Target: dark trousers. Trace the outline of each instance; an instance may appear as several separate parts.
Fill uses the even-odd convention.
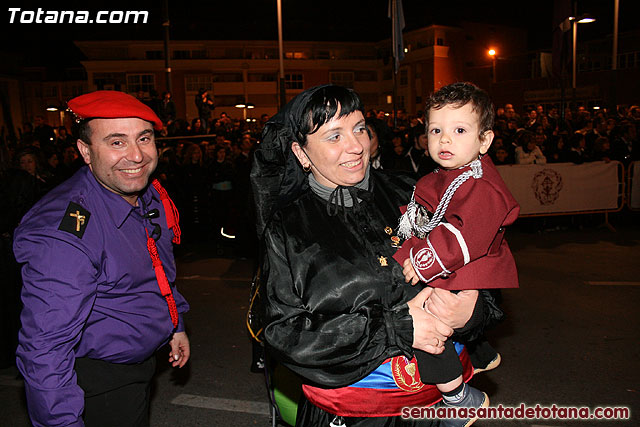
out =
[[[452,340],[446,340],[444,346],[444,350],[442,354],[435,355],[422,351],[416,351],[415,353],[421,380],[425,384],[443,384],[453,380],[463,374],[463,369],[454,345]]]
[[[84,358],[76,359],[75,368],[78,384],[85,391],[85,407],[83,417],[86,427],[110,427],[114,426],[129,427],[149,427],[150,384],[155,371],[155,357],[153,356],[140,364],[116,364],[94,359]]]

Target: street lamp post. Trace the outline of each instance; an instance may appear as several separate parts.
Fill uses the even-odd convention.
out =
[[[488,50],[488,54],[492,59],[492,82],[496,84],[497,80],[496,69],[497,53],[495,49],[492,48]]]
[[[282,19],[282,0],[277,0],[278,35],[279,55],[279,107],[283,108],[286,103],[285,74],[284,72],[283,49],[283,42]]]
[[[595,18],[594,18],[587,14],[582,14],[584,15],[571,17],[569,18],[572,22],[573,37],[572,44],[572,83],[574,107],[575,109],[576,95],[576,88],[577,66],[577,34],[578,24],[595,22]]]

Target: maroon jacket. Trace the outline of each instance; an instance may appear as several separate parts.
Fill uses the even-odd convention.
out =
[[[418,276],[431,286],[451,290],[502,288],[518,288],[518,280],[515,262],[504,236],[505,227],[512,224],[518,216],[520,208],[502,179],[489,156],[485,155],[481,160],[483,176],[475,180],[472,176],[458,188],[451,200],[441,223],[432,230],[424,240],[413,236],[405,242],[393,257],[401,264],[409,257]],[[469,167],[449,171],[439,169],[421,178],[416,185],[415,201],[433,214],[449,184]]]

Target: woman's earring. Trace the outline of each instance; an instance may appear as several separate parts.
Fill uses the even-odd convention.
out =
[[[310,164],[305,165],[307,166],[303,166],[303,171],[308,173],[309,172],[311,171],[311,167]]]

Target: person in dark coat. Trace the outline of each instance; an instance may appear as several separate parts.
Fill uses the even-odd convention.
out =
[[[406,420],[401,417],[403,407],[432,405],[441,398],[435,386],[421,383],[415,364],[414,349],[440,353],[446,340],[455,331],[468,337],[476,337],[500,312],[487,291],[473,291],[459,296],[444,290],[444,307],[431,300],[432,289],[419,290],[405,284],[401,266],[393,260],[399,206],[409,202],[415,180],[406,174],[370,169],[370,145],[361,100],[352,90],[332,85],[323,85],[303,91],[266,124],[262,140],[255,152],[251,178],[255,201],[257,231],[264,253],[262,277],[265,312],[264,338],[270,355],[303,378],[303,395],[295,425],[309,427],[335,425],[381,426],[436,426],[438,420]],[[461,357],[466,378],[471,377],[472,369],[466,352],[462,350]],[[428,305],[434,316],[425,311],[424,304]]]

